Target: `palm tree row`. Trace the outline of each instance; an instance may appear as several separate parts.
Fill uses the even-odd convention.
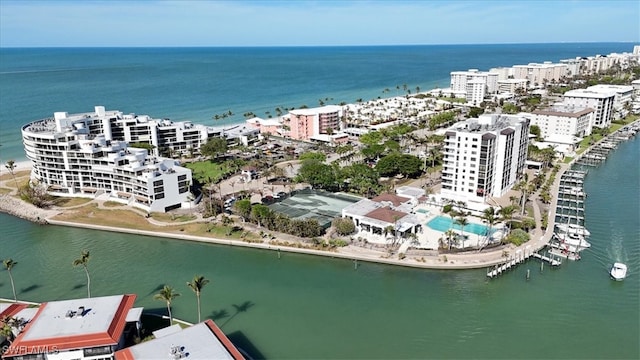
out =
[[[164,285],[162,289],[155,296],[154,294],[154,299],[166,302],[170,325],[174,324],[171,310],[171,305],[174,299],[180,296],[180,293],[176,292],[174,288],[168,285]],[[195,293],[197,301],[198,323],[201,322],[201,303],[200,299],[202,290],[210,281],[201,275],[196,275],[192,280],[186,283],[189,288]]]

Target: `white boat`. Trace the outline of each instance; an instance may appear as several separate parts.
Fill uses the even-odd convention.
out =
[[[611,269],[610,274],[613,279],[617,281],[621,281],[622,280],[626,277],[627,267],[625,264],[621,263],[614,263],[614,264]]]
[[[556,234],[557,239],[562,243],[566,244],[580,248],[587,248],[592,247],[590,243],[586,241],[582,235],[571,233],[564,234]]]
[[[568,234],[576,234],[581,235],[585,237],[589,237],[591,235],[589,231],[583,226],[575,224],[556,224],[556,227],[561,231]]]

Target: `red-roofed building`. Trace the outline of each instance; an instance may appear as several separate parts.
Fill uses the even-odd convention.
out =
[[[407,213],[402,212],[393,210],[388,207],[379,208],[372,211],[364,215],[369,218],[378,220],[383,221],[387,223],[394,223],[407,215]]]
[[[27,304],[19,303],[13,303],[9,304],[0,304],[0,320],[5,318],[6,317],[12,317],[14,316],[23,309],[28,307],[28,305]]]
[[[124,347],[126,319],[136,299],[136,295],[116,295],[110,296],[47,302],[42,304],[33,318],[2,355],[3,359],[69,360],[74,359],[109,359],[113,357],[114,352]]]
[[[372,201],[383,203],[386,202],[390,202],[395,207],[397,207],[404,203],[405,203],[411,200],[410,199],[406,197],[404,197],[389,193],[383,193],[373,198]]]
[[[419,231],[422,225],[414,213],[414,208],[419,202],[419,198],[425,194],[423,189],[404,186],[400,188],[396,189],[397,194],[387,193],[382,194],[371,199],[364,199],[358,202],[345,207],[342,211],[342,217],[352,219],[360,237],[364,237],[373,242],[397,241],[399,239],[405,239],[414,235]]]
[[[158,336],[152,340],[144,342],[122,350],[117,351],[114,355],[116,360],[157,359],[233,359],[240,360],[245,358],[220,329],[215,324],[212,320],[206,320],[203,322],[184,329],[176,328],[174,332],[170,327],[166,335]]]

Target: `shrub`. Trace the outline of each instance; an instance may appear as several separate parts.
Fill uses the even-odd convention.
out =
[[[518,246],[528,241],[529,241],[530,237],[528,233],[523,230],[519,229],[512,230],[505,240],[505,242],[512,243],[517,246]]]
[[[337,218],[332,221],[332,225],[340,236],[344,236],[349,235],[354,233],[356,229],[355,225],[351,219],[345,218]]]

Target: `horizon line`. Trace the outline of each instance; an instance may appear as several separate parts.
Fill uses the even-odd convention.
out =
[[[112,45],[96,46],[92,45],[66,46],[0,46],[0,49],[72,49],[85,48],[89,49],[128,48],[310,48],[333,47],[399,47],[422,46],[476,46],[499,45],[538,45],[561,44],[598,44],[627,43],[631,44],[636,43],[640,46],[640,41],[559,41],[557,42],[513,42],[491,43],[467,43],[413,44],[388,44],[332,45]]]

